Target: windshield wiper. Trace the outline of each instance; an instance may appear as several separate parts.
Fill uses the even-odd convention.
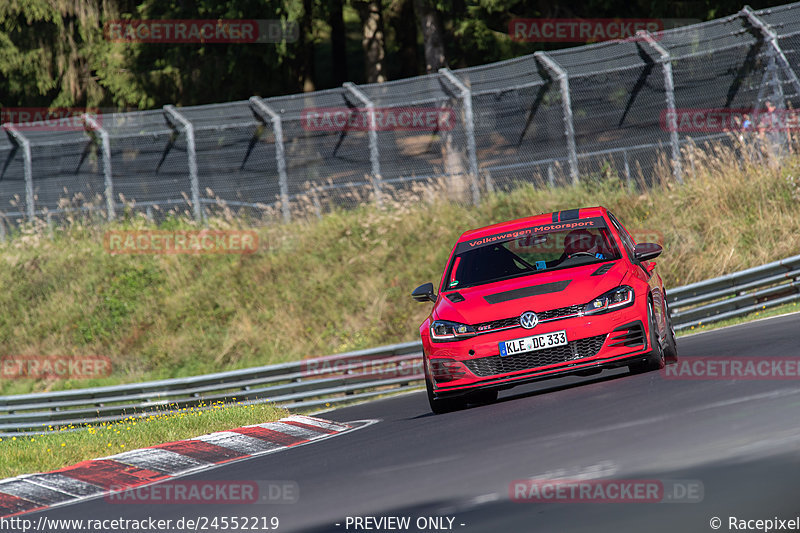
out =
[[[516,254],[512,252],[506,248],[506,251],[516,260],[525,265],[528,269],[532,271],[536,271],[540,270],[535,267],[526,261]]]

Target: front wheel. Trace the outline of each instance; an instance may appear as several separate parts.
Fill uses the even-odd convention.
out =
[[[466,405],[466,401],[463,397],[441,398],[435,398],[433,391],[433,385],[426,371],[426,377],[425,375],[427,393],[429,404],[433,413],[436,414],[443,414],[463,409]]]
[[[669,307],[665,305],[667,318],[667,341],[664,353],[666,364],[676,364],[678,361],[677,346],[674,329],[671,319]]]
[[[647,355],[645,360],[629,366],[630,373],[639,373],[657,370],[664,368],[666,363],[664,350],[662,348],[658,339],[658,335],[652,303],[649,299],[647,306],[648,312],[648,318],[649,334],[651,350]]]

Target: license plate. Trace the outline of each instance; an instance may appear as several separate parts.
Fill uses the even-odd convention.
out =
[[[542,334],[516,339],[499,343],[500,355],[504,357],[511,355],[565,345],[568,343],[566,333],[565,330]]]

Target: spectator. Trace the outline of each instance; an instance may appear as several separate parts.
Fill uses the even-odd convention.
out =
[[[765,111],[759,118],[758,130],[762,151],[766,154],[769,159],[770,166],[776,167],[783,153],[783,142],[785,138],[782,136],[783,130],[781,118],[776,110],[774,103],[770,100],[765,100]]]

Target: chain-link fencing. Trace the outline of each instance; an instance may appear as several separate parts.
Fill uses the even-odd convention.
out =
[[[788,149],[793,129],[785,125],[764,135],[756,130],[768,112],[779,115],[800,105],[800,83],[795,72],[800,59],[800,7],[799,3],[757,11],[748,9],[722,19],[633,38],[535,54],[486,65],[377,84],[344,86],[324,91],[219,104],[124,113],[84,114],[78,128],[51,127],[48,123],[4,123],[7,135],[0,138],[0,231],[20,220],[58,217],[76,210],[110,220],[132,211],[160,219],[170,214],[190,216],[200,221],[222,209],[261,223],[317,215],[334,208],[384,202],[419,184],[437,184],[454,201],[475,205],[487,191],[508,190],[522,183],[554,187],[617,176],[632,187],[649,187],[659,175],[681,182],[694,163],[686,148],[712,140],[731,144],[738,137]],[[728,111],[728,118],[712,126],[712,116]],[[766,103],[778,111],[764,111]]]

